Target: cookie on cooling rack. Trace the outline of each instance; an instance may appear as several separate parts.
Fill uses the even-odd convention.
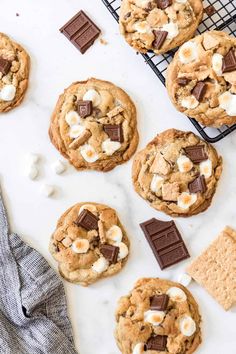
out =
[[[88,169],[103,171],[108,171],[130,159],[137,147],[138,141],[138,137],[136,117],[136,109],[130,97],[120,88],[109,82],[91,78],[86,81],[76,82],[69,86],[59,98],[52,116],[49,134],[52,142],[65,158],[79,170]]]
[[[167,89],[172,102],[179,111],[190,117],[194,118],[203,125],[217,127],[224,125],[231,125],[236,123],[236,39],[223,32],[217,31],[210,31],[198,36],[182,45],[175,55],[174,58],[168,68],[166,83]]]
[[[187,354],[193,353],[197,348],[201,342],[201,330],[200,326],[201,320],[197,303],[190,292],[182,285],[171,281],[157,278],[144,278],[138,280],[130,294],[120,298],[116,312],[116,320],[117,324],[115,334],[117,344],[122,354],[138,354],[165,353],[174,354],[178,353]]]
[[[189,39],[192,38],[198,26],[202,19],[203,13],[203,7],[202,0],[123,0],[121,5],[120,20],[120,29],[121,33],[129,44],[136,50],[144,53],[151,50],[158,54],[164,53],[180,45]]]
[[[218,156],[217,152],[212,145],[202,140],[192,132],[185,132],[172,129],[165,131],[158,135],[141,151],[136,154],[133,164],[132,176],[134,188],[139,195],[149,202],[152,207],[169,215],[186,217],[197,214],[207,209],[210,205],[217,186],[222,170],[222,158]]]

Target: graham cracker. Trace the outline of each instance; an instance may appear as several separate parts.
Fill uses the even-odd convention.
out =
[[[210,295],[212,295],[226,311],[236,303],[236,231],[227,226],[221,233],[217,239],[197,258],[187,267],[187,272],[191,277],[208,291]]]

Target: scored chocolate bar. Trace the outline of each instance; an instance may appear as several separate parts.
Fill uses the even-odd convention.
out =
[[[190,257],[188,251],[182,238],[174,222],[175,221],[166,222],[153,218],[139,225],[142,229],[147,240],[153,252],[155,257],[159,264],[161,269],[168,267],[177,263],[185,259]]]

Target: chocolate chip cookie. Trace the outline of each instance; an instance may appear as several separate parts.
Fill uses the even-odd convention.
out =
[[[202,0],[123,0],[121,5],[120,22],[120,32],[125,38],[129,45],[138,51],[144,53],[151,50],[157,54],[164,53],[180,45],[189,39],[192,38],[203,16],[203,9]]]
[[[5,112],[9,111],[20,104],[24,97],[26,90],[28,86],[28,82],[30,63],[30,58],[26,51],[17,43],[15,42],[6,35],[0,32],[0,112]]]
[[[197,214],[207,209],[210,205],[218,183],[222,170],[222,159],[212,145],[202,140],[192,132],[186,132],[170,129],[158,135],[141,151],[136,155],[133,164],[132,176],[134,188],[139,195],[149,202],[152,207],[169,215],[186,217]]]
[[[96,281],[101,278],[107,277],[119,272],[126,262],[129,254],[129,241],[126,233],[119,219],[115,210],[105,205],[87,202],[76,204],[65,212],[58,221],[56,229],[51,238],[50,247],[50,252],[58,263],[60,273],[64,278],[70,282],[86,286]]]
[[[236,123],[236,39],[223,32],[215,31],[210,31],[198,36],[183,45],[175,55],[173,60],[169,66],[167,73],[166,85],[170,97],[173,103],[178,110],[207,126],[219,127],[225,124],[230,125]]]
[[[133,289],[128,296],[123,296],[119,301],[116,313],[116,318],[117,324],[115,334],[117,344],[122,354],[152,354],[156,353],[183,354],[190,354],[194,352],[201,342],[201,332],[200,325],[201,319],[197,304],[190,292],[181,284],[157,278],[144,278],[137,281]]]
[[[62,155],[69,160],[71,164],[79,170],[88,169],[103,171],[108,171],[130,159],[137,147],[138,141],[138,137],[136,117],[136,108],[128,95],[120,88],[109,82],[91,78],[86,81],[76,82],[69,86],[59,98],[51,119],[49,134],[52,142]]]

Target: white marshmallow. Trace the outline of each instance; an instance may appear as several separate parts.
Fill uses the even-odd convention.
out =
[[[89,241],[86,239],[78,239],[73,242],[71,247],[72,251],[76,253],[81,254],[87,253],[87,252],[89,248]]]
[[[55,193],[55,189],[54,186],[46,184],[44,184],[41,188],[41,193],[46,197],[50,197]]]
[[[196,329],[196,324],[194,320],[189,316],[185,315],[179,321],[179,327],[181,332],[184,336],[188,336],[188,337],[192,336],[195,333]]]
[[[87,144],[86,144],[82,146],[81,145],[80,152],[85,161],[92,163],[96,161],[99,157],[95,150],[91,145]]]
[[[137,32],[142,33],[146,33],[150,31],[151,30],[150,26],[147,21],[138,21],[140,22],[136,22],[134,25],[134,28]]]
[[[65,163],[60,160],[57,160],[57,161],[53,163],[52,167],[55,173],[57,174],[61,174],[66,170],[66,166]]]
[[[179,171],[183,173],[186,172],[190,171],[192,169],[193,165],[192,161],[186,156],[183,155],[181,156],[177,159],[177,163]]]
[[[164,25],[163,25],[162,29],[163,31],[167,31],[168,32],[167,39],[171,39],[170,40],[176,37],[179,33],[178,25],[176,23],[172,22],[169,23]]]
[[[188,0],[176,0],[177,3],[183,4],[187,3]]]
[[[16,88],[15,86],[10,84],[11,85],[5,85],[0,92],[0,99],[4,101],[12,101],[14,99],[16,92]]]
[[[232,94],[228,91],[226,91],[226,92],[219,96],[219,103],[220,108],[224,109],[226,111],[227,115],[232,116],[236,116],[236,95]]]
[[[143,354],[144,352],[145,347],[144,343],[137,343],[133,349],[133,350],[132,354]]]
[[[95,272],[100,273],[104,272],[105,271],[106,271],[109,266],[109,263],[107,259],[104,258],[106,257],[100,257],[97,261],[93,263],[92,268]]]
[[[136,0],[135,5],[139,7],[145,8],[148,4],[150,0]]]
[[[197,194],[191,194],[187,192],[182,192],[184,193],[181,193],[177,200],[177,204],[180,208],[185,210],[187,209],[196,202],[197,198]]]
[[[115,243],[120,243],[122,241],[122,237],[123,237],[122,231],[120,227],[116,225],[113,225],[106,233],[106,238],[111,241]]]
[[[33,180],[38,176],[39,172],[38,168],[34,165],[32,165],[27,169],[26,173],[29,179],[30,178],[32,180]]]
[[[70,129],[69,134],[70,138],[75,139],[79,137],[85,130],[85,127],[81,125],[77,125],[79,124],[75,125],[74,125],[70,127]]]
[[[79,210],[78,216],[83,210],[88,210],[93,213],[96,213],[97,209],[95,205],[89,204],[84,204]]]
[[[70,111],[66,114],[65,119],[66,121],[69,126],[78,125],[80,121],[80,117],[78,113],[75,111]]]
[[[99,93],[94,89],[90,89],[84,94],[83,99],[83,100],[87,100],[92,101],[94,107],[98,106],[101,102],[101,97]]]
[[[150,187],[152,192],[157,193],[160,189],[162,186],[164,182],[164,179],[160,176],[156,174],[155,173],[152,179]]]
[[[208,159],[206,160],[201,162],[199,166],[200,170],[200,174],[205,176],[205,178],[209,178],[212,174],[212,163],[210,159]]]
[[[39,162],[40,158],[39,154],[33,153],[29,153],[31,154],[28,154],[27,158],[27,162],[31,165],[33,164],[37,164]]]
[[[178,280],[180,284],[181,284],[186,287],[190,284],[192,280],[191,276],[187,275],[189,274],[184,273],[180,275]]]
[[[155,326],[159,326],[157,325],[161,324],[165,317],[165,313],[166,312],[153,310],[149,310],[144,313],[144,321],[150,323]]]
[[[187,64],[194,61],[198,59],[198,53],[197,44],[191,41],[185,43],[180,47],[179,52],[179,57],[180,61],[184,64]]]
[[[126,258],[129,252],[128,248],[126,244],[122,242],[118,243],[115,245],[120,248],[119,249],[118,260],[120,260]]]
[[[181,103],[182,107],[186,108],[187,109],[194,109],[199,105],[199,101],[195,98],[196,97],[192,95],[187,97],[186,97],[182,99]]]
[[[121,143],[120,142],[112,141],[111,142],[110,138],[103,141],[102,145],[102,149],[104,153],[105,152],[108,156],[114,155],[112,154],[119,149],[120,149],[121,145]]]
[[[168,289],[166,293],[170,298],[172,300],[178,302],[183,302],[187,300],[187,297],[184,291],[181,289],[177,287],[172,287]]]
[[[214,55],[213,53],[212,60],[212,67],[215,72],[218,76],[222,76],[222,70],[223,60],[223,56],[221,54],[215,53]]]

